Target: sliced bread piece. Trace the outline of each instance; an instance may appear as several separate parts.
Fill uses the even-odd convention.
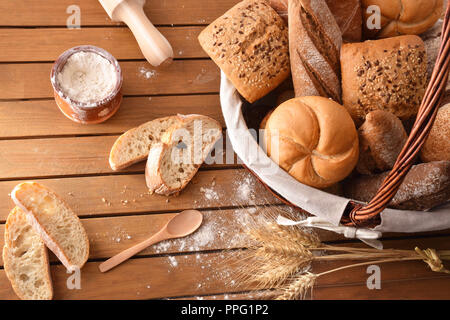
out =
[[[161,135],[165,133],[170,127],[179,122],[178,116],[171,116],[169,117],[159,118],[145,123],[135,128],[129,130],[120,136],[115,142],[110,152],[109,162],[112,169],[115,170],[119,170],[127,167],[133,164],[146,159],[152,145],[161,141]]]
[[[15,207],[8,216],[5,227],[4,239],[3,257],[5,273],[10,281],[14,291],[21,300],[52,300],[53,292],[47,250],[44,243],[39,235],[28,221],[25,213],[20,208]]]
[[[200,115],[189,115],[187,116],[179,116],[181,120],[179,124],[171,128],[162,138],[162,142],[152,147],[149,153],[146,168],[146,182],[150,192],[155,192],[159,194],[168,195],[181,191],[195,175],[199,168],[206,158],[216,142],[220,139],[222,132],[220,124],[215,119]]]
[[[47,246],[59,259],[68,270],[72,270],[76,268],[81,268],[88,259],[89,251],[89,241],[86,232],[77,216],[62,199],[51,190],[44,186],[35,182],[25,182],[16,186],[11,193],[11,197],[16,205],[24,211],[28,216],[30,222],[41,237]]]

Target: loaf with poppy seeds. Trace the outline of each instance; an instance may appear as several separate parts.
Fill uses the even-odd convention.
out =
[[[290,74],[288,32],[286,22],[263,0],[244,0],[236,5],[212,23],[201,32],[198,38],[203,49],[221,69],[243,97],[249,102],[253,102],[261,98],[271,91],[287,78]]]
[[[341,54],[342,96],[344,105],[350,113],[357,124],[361,124],[369,112],[380,109],[391,112],[403,121],[408,121],[415,117],[424,94],[427,82],[427,62],[426,53],[423,41],[418,36],[412,35],[377,40],[371,40],[360,43],[350,43],[342,45]]]

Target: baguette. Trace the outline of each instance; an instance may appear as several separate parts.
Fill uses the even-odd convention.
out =
[[[15,207],[8,216],[5,227],[3,255],[4,268],[7,277],[10,281],[14,291],[21,300],[52,300],[53,292],[47,250],[44,243],[27,219],[26,215],[20,208]]]
[[[291,70],[296,97],[307,96],[321,96],[331,98],[337,102],[341,102],[341,90],[339,77],[340,71],[339,59],[342,40],[341,32],[333,16],[324,0],[290,0],[288,9],[289,17],[289,46]]]
[[[181,191],[194,176],[214,145],[221,136],[221,126],[217,121],[208,117],[199,115],[190,115],[186,116],[180,116],[182,120],[179,125],[172,127],[170,131],[162,138],[162,142],[152,147],[149,153],[145,174],[147,186],[152,194],[154,192],[159,194],[168,195]]]
[[[86,233],[78,217],[67,205],[63,200],[52,191],[43,185],[33,182],[25,182],[16,186],[11,193],[11,197],[15,204],[28,215],[28,220],[41,237],[46,245],[59,259],[68,270],[72,270],[82,267],[88,259],[89,251],[89,241]]]
[[[110,152],[109,163],[113,170],[121,170],[135,163],[145,160],[147,157],[150,149],[153,144],[160,142],[162,133],[163,135],[172,125],[176,124],[179,120],[177,116],[171,116],[169,117],[159,118],[145,123],[135,128],[129,130],[120,136],[115,142]]]
[[[362,33],[362,16],[360,0],[326,0],[326,3],[336,20],[342,33],[343,40],[347,42],[354,42],[361,41]],[[284,20],[288,21],[288,0],[269,0],[270,5]]]

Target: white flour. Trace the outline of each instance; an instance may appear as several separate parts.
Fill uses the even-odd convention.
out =
[[[100,101],[108,97],[112,92],[117,82],[117,74],[114,66],[106,59],[100,55],[93,52],[85,52],[81,51],[73,54],[68,59],[62,70],[57,75],[57,80],[64,94],[72,100],[84,103],[96,101]]]

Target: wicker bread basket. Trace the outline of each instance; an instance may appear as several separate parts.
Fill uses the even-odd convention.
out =
[[[412,166],[433,125],[438,110],[441,105],[442,100],[449,74],[450,54],[450,4],[447,4],[442,30],[440,50],[436,61],[430,81],[426,90],[418,112],[417,116],[406,143],[400,153],[393,168],[383,182],[375,196],[369,203],[365,204],[358,203],[350,200],[340,222],[341,224],[347,226],[370,228],[376,227],[381,221],[380,213],[385,210],[389,203],[396,194],[406,175]],[[293,203],[287,200],[273,190],[256,174],[249,167],[244,165],[274,196],[287,205],[301,209]]]

